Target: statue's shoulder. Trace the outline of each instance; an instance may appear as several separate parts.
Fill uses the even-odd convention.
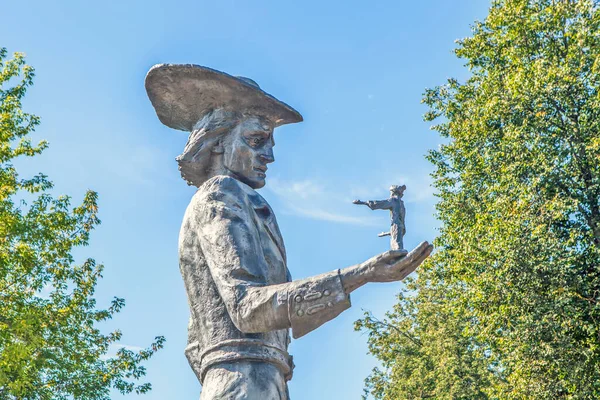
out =
[[[204,204],[216,201],[229,203],[241,201],[248,196],[247,185],[232,177],[224,175],[219,175],[211,178],[202,184],[194,196],[192,201],[196,203]]]

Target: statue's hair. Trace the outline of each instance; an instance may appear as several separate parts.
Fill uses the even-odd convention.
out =
[[[183,153],[176,158],[182,178],[190,185],[198,187],[210,178],[212,163],[211,164],[212,150],[221,138],[235,128],[241,119],[241,114],[221,109],[215,109],[208,113],[199,121],[195,125],[189,137],[184,149]]]

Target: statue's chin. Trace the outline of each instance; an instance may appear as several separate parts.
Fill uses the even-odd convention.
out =
[[[250,179],[245,177],[235,176],[233,176],[237,179],[254,189],[259,189],[265,186],[266,183],[264,178]]]
[[[265,181],[265,177],[261,176],[253,176],[249,177],[242,174],[237,174],[230,170],[224,169],[223,175],[228,175],[244,183],[254,189],[259,189],[265,186],[266,182]]]
[[[263,178],[262,180],[249,182],[248,185],[254,189],[259,189],[265,186],[266,184],[266,182]]]

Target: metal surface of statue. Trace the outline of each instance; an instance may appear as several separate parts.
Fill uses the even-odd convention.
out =
[[[153,67],[146,76],[146,90],[161,122],[171,128],[191,132],[183,153],[177,159],[182,178],[198,188],[184,215],[179,242],[179,260],[190,307],[188,342],[185,353],[202,386],[201,400],[236,400],[241,399],[288,400],[287,380],[291,379],[294,365],[287,351],[291,336],[298,338],[312,331],[350,307],[350,293],[366,283],[399,281],[415,270],[433,249],[426,241],[409,253],[391,250],[356,265],[294,282],[287,268],[285,247],[272,209],[256,190],[264,186],[269,162],[273,163],[274,129],[280,125],[302,121],[301,115],[294,109],[264,92],[253,80],[233,76],[201,66],[160,64]]]
[[[405,208],[402,199],[406,187],[405,185],[399,186],[393,184],[390,188],[390,198],[386,200],[375,200],[366,202],[359,200],[354,200],[353,204],[368,206],[371,210],[390,210],[391,227],[389,232],[383,232],[378,235],[380,237],[390,236],[390,245],[392,250],[404,250],[403,239],[406,232],[405,225]]]

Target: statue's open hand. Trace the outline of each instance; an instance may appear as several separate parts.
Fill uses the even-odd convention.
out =
[[[420,244],[408,254],[405,250],[391,250],[371,258],[362,264],[368,271],[369,281],[374,282],[390,282],[402,280],[416,269],[432,252],[433,246],[425,241]]]
[[[357,204],[361,205],[366,203],[360,200],[356,199],[355,201],[354,199],[352,203],[355,204]]]

